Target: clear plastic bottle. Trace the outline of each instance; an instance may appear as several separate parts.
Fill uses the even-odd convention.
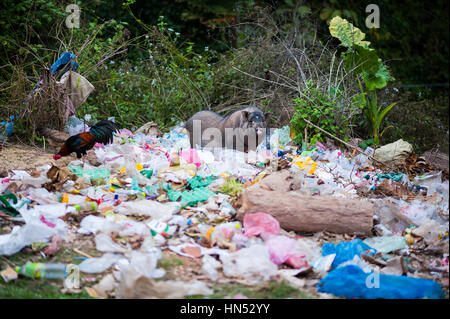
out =
[[[15,269],[16,272],[25,276],[33,278],[54,279],[62,279],[66,277],[66,264],[61,264],[57,263],[53,264],[49,263],[28,263],[22,266],[17,266]]]

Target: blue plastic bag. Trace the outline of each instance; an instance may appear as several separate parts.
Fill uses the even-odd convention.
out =
[[[382,299],[420,299],[424,298],[435,299],[445,298],[445,294],[439,284],[431,280],[403,276],[399,276],[375,273],[365,273],[360,267],[353,265],[349,265],[344,267],[340,267],[328,273],[327,276],[320,281],[317,287],[319,292],[329,293],[337,296],[349,298]]]
[[[79,64],[72,60],[75,56],[75,54],[71,52],[64,52],[59,58],[51,67],[51,74],[53,77],[56,73],[59,76],[61,76],[66,72],[70,70],[75,71],[79,68]]]
[[[13,134],[14,130],[14,124],[13,119],[14,121],[14,115],[10,116],[10,121],[2,121],[0,124],[0,134],[3,134],[5,131],[7,136],[11,136]]]
[[[326,256],[332,254],[337,254],[332,264],[332,268],[336,268],[338,266],[342,263],[353,259],[356,254],[359,258],[362,253],[368,255],[376,254],[376,250],[369,246],[359,239],[355,239],[350,242],[341,242],[337,244],[330,243],[326,243],[322,245],[322,256]]]

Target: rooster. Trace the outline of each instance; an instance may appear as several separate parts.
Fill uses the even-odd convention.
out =
[[[111,121],[107,120],[102,120],[90,128],[89,132],[85,132],[69,137],[61,148],[58,153],[53,156],[53,159],[57,160],[64,156],[67,156],[75,151],[78,159],[85,155],[88,150],[92,149],[96,142],[106,144],[112,143],[113,139],[113,132],[119,131],[119,126],[115,123]]]

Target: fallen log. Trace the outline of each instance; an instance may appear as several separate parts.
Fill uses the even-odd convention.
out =
[[[242,221],[245,214],[250,213],[265,212],[277,219],[283,229],[290,231],[316,232],[325,231],[336,233],[360,235],[370,235],[373,225],[373,220],[374,206],[369,202],[360,200],[340,198],[329,196],[313,196],[304,194],[298,191],[292,191],[282,192],[274,190],[267,190],[257,184],[244,190],[239,201],[240,205],[237,215],[237,219]]]

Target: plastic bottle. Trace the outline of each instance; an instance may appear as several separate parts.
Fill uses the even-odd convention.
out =
[[[26,265],[14,267],[16,272],[25,276],[33,278],[52,279],[62,279],[66,277],[66,265],[57,263],[53,264],[47,263],[27,263]]]
[[[59,201],[62,203],[65,203],[71,205],[75,205],[80,204],[85,202],[85,196],[79,195],[75,195],[67,193],[61,193],[59,197]]]
[[[240,222],[230,222],[224,223],[219,225],[215,227],[211,227],[210,225],[202,224],[198,226],[201,232],[206,238],[210,242],[216,243],[225,240],[230,241],[235,233],[242,233],[242,227]]]
[[[80,212],[95,210],[93,211],[97,210],[98,206],[98,205],[96,202],[92,201],[87,201],[89,202],[85,202],[78,204],[74,205],[74,207],[78,212],[82,211]]]
[[[176,226],[170,226],[167,224],[163,222],[161,222],[157,220],[152,220],[147,224],[149,227],[151,231],[152,236],[155,236],[159,234],[166,238],[171,238],[172,236],[176,230]]]

